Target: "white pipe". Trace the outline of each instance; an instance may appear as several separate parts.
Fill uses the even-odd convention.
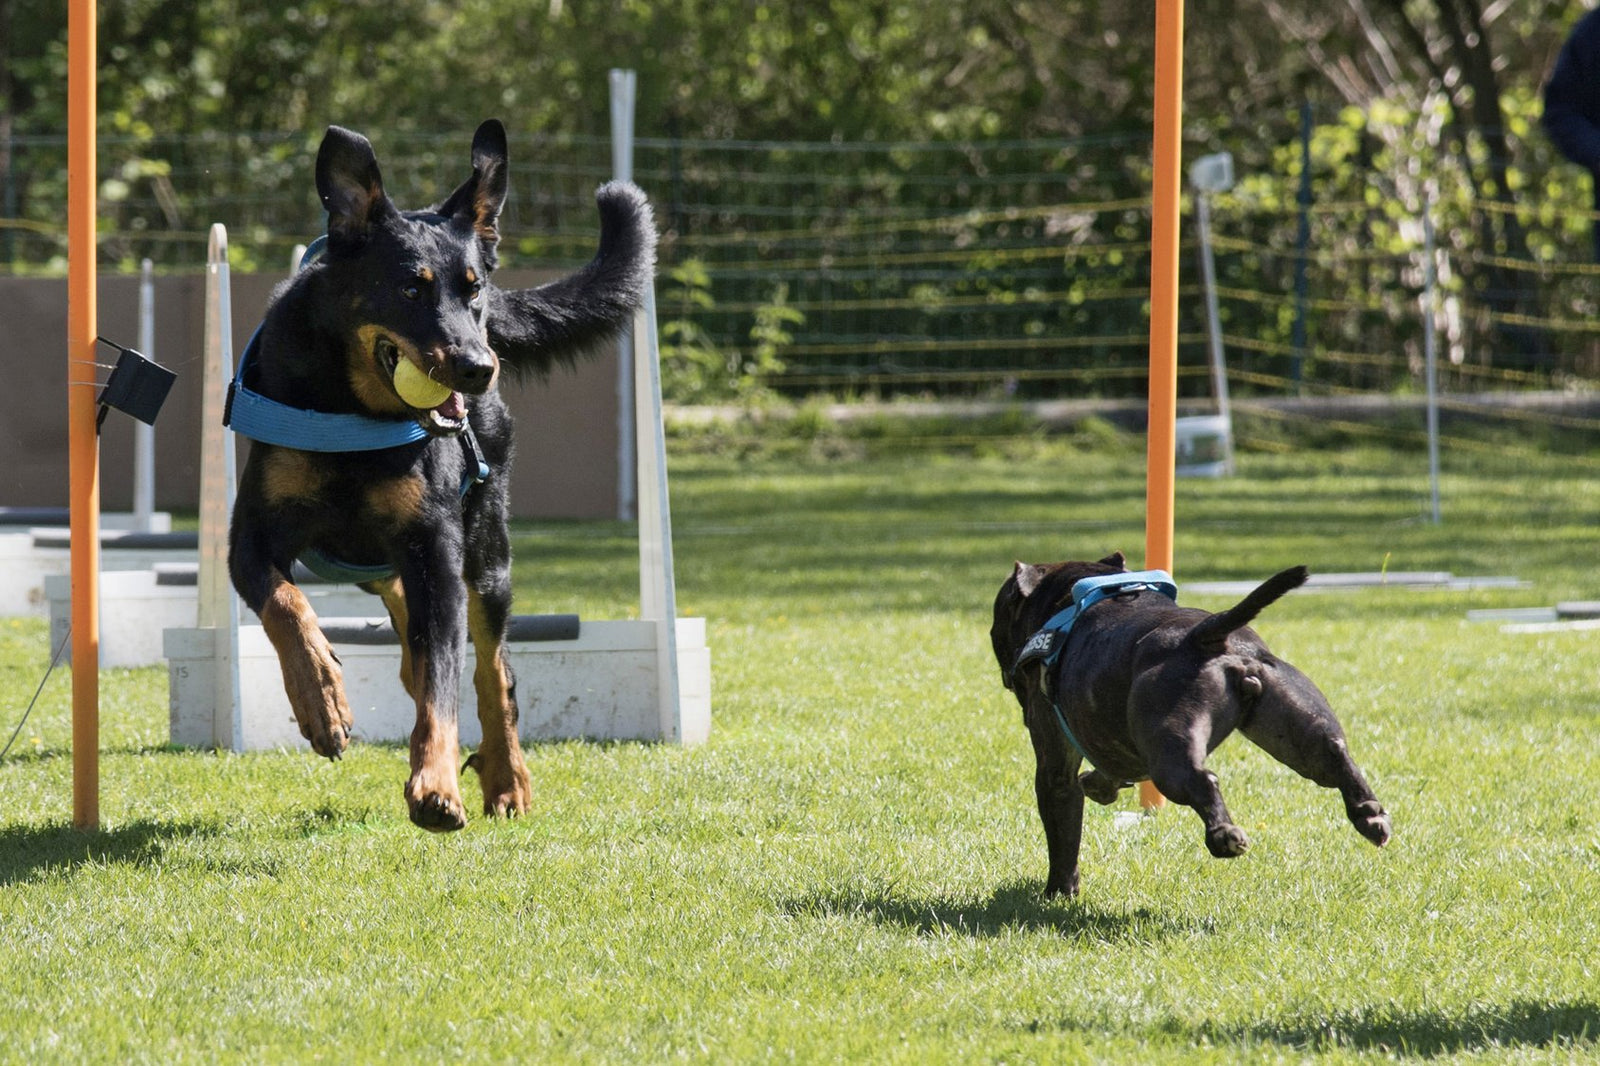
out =
[[[1231,412],[1220,322],[1214,259],[1211,237],[1209,195],[1201,191],[1196,200],[1201,246],[1202,272],[1207,308],[1211,373],[1218,414],[1224,424],[1224,450],[1223,457],[1226,469],[1231,473],[1233,462],[1233,450]]]
[[[1430,196],[1424,198],[1422,215],[1425,261],[1423,303],[1427,428],[1430,486],[1431,520],[1434,525],[1441,522],[1438,399],[1437,397],[1437,349],[1435,316],[1436,300],[1436,260],[1434,232],[1431,216],[1432,202]]]
[[[635,407],[636,401],[634,365],[635,340],[634,331],[629,327],[620,339],[617,384],[618,409],[617,422],[617,462],[618,472],[617,495],[617,517],[622,520],[634,519],[638,513],[637,439],[635,435]],[[613,178],[631,182],[633,175],[634,116],[636,93],[636,74],[633,70],[613,69],[609,73]]]
[[[153,532],[154,488],[154,426],[135,419],[134,429],[133,528],[145,532]],[[148,257],[141,262],[138,308],[138,349],[147,358],[155,362],[154,339],[154,303],[153,262]]]

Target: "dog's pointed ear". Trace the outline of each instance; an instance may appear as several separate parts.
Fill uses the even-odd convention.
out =
[[[1124,553],[1119,550],[1101,559],[1100,564],[1116,568],[1120,570],[1126,570],[1126,561]]]
[[[492,266],[495,248],[499,238],[498,219],[508,192],[508,149],[505,128],[498,119],[489,119],[480,125],[474,136],[472,147],[473,175],[452,193],[437,209],[437,213],[469,224],[477,235]]]
[[[376,158],[370,143],[363,135],[331,125],[326,132],[317,156],[316,175],[318,193],[328,214],[328,233],[331,246],[358,247],[366,241],[374,225],[396,209],[386,196]]]
[[[1018,561],[1014,565],[1013,578],[1020,594],[1025,598],[1029,596],[1035,591],[1047,572],[1046,568]]]

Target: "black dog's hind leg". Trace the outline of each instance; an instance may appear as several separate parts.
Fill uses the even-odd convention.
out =
[[[1219,733],[1207,707],[1163,704],[1150,695],[1140,696],[1141,682],[1136,682],[1130,701],[1136,707],[1160,707],[1162,717],[1148,724],[1153,736],[1144,753],[1150,770],[1150,779],[1167,798],[1193,809],[1203,821],[1207,849],[1215,857],[1224,858],[1242,855],[1248,848],[1248,838],[1232,821],[1215,774],[1204,766],[1208,752],[1228,734],[1226,728]]]
[[[522,752],[519,736],[514,674],[507,655],[506,634],[511,605],[510,550],[503,521],[482,523],[479,532],[486,540],[468,544],[468,630],[475,654],[474,685],[482,734],[481,744],[467,764],[478,772],[486,815],[515,817],[528,811],[531,800],[531,781]]]
[[[1036,757],[1035,793],[1046,838],[1049,866],[1045,889],[1046,898],[1061,895],[1071,898],[1078,894],[1080,881],[1078,861],[1081,844],[1084,796],[1077,774],[1081,760],[1076,751],[1070,751],[1050,712],[1030,715],[1028,723]]]
[[[1239,731],[1278,761],[1321,786],[1340,790],[1349,819],[1361,835],[1378,847],[1387,843],[1391,833],[1390,818],[1350,755],[1343,731],[1325,697],[1305,675],[1288,663],[1274,660],[1262,663],[1257,671],[1241,681],[1247,713]]]

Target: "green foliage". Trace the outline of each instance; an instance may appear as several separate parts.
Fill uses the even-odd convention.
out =
[[[747,348],[723,351],[696,319],[715,308],[710,275],[701,260],[689,259],[667,270],[662,302],[661,348],[663,396],[670,402],[693,403],[735,402],[749,407],[770,397],[769,380],[784,371],[783,349],[794,341],[790,328],[804,323],[805,315],[787,303],[787,286],[779,283],[768,300],[754,309]]]
[[[663,396],[669,402],[687,403],[719,396],[726,366],[726,359],[693,316],[714,307],[709,275],[700,261],[691,259],[670,268],[666,273],[660,301],[658,305]]]
[[[897,0],[832,0],[826,5],[638,0],[517,4],[501,0],[297,0],[285,8],[220,0],[143,0],[101,7],[101,146],[103,262],[127,269],[149,254],[173,269],[197,266],[210,221],[229,224],[236,268],[276,269],[321,220],[309,166],[321,128],[334,121],[372,134],[392,190],[409,206],[431,202],[465,174],[465,133],[489,113],[507,120],[515,152],[506,252],[543,265],[576,263],[592,250],[591,188],[606,173],[607,73],[619,64],[639,71],[637,174],[661,210],[664,266],[705,271],[703,307],[669,320],[680,398],[717,402],[812,390],[1123,397],[1136,390],[1147,323],[1152,45],[1150,6],[1091,2],[918,4]],[[1421,203],[1434,202],[1450,360],[1528,374],[1517,382],[1548,387],[1593,378],[1595,297],[1588,274],[1588,180],[1557,158],[1537,127],[1539,83],[1583,0],[1533,0],[1469,10],[1435,0],[1208,3],[1192,5],[1187,27],[1184,155],[1232,151],[1242,184],[1216,202],[1222,284],[1246,298],[1226,301],[1227,333],[1243,343],[1241,388],[1411,389],[1420,352]],[[41,0],[2,0],[0,15],[0,186],[15,219],[0,219],[0,260],[16,271],[59,270],[64,263],[65,10]],[[1297,305],[1300,104],[1313,105],[1308,306]],[[1204,327],[1186,289],[1181,332],[1193,352]],[[1309,351],[1289,353],[1297,322],[1308,327]]]

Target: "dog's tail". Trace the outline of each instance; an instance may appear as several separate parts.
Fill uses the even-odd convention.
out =
[[[491,346],[504,363],[516,371],[546,372],[556,365],[571,365],[621,331],[653,282],[656,240],[653,212],[643,192],[629,182],[613,181],[601,186],[595,194],[602,222],[598,253],[587,265],[569,276],[532,289],[494,290],[487,323]]]
[[[1305,566],[1297,566],[1282,571],[1265,581],[1234,606],[1207,618],[1190,631],[1187,637],[1207,653],[1216,654],[1224,649],[1228,635],[1247,625],[1264,609],[1290,591],[1304,584],[1310,574]]]

